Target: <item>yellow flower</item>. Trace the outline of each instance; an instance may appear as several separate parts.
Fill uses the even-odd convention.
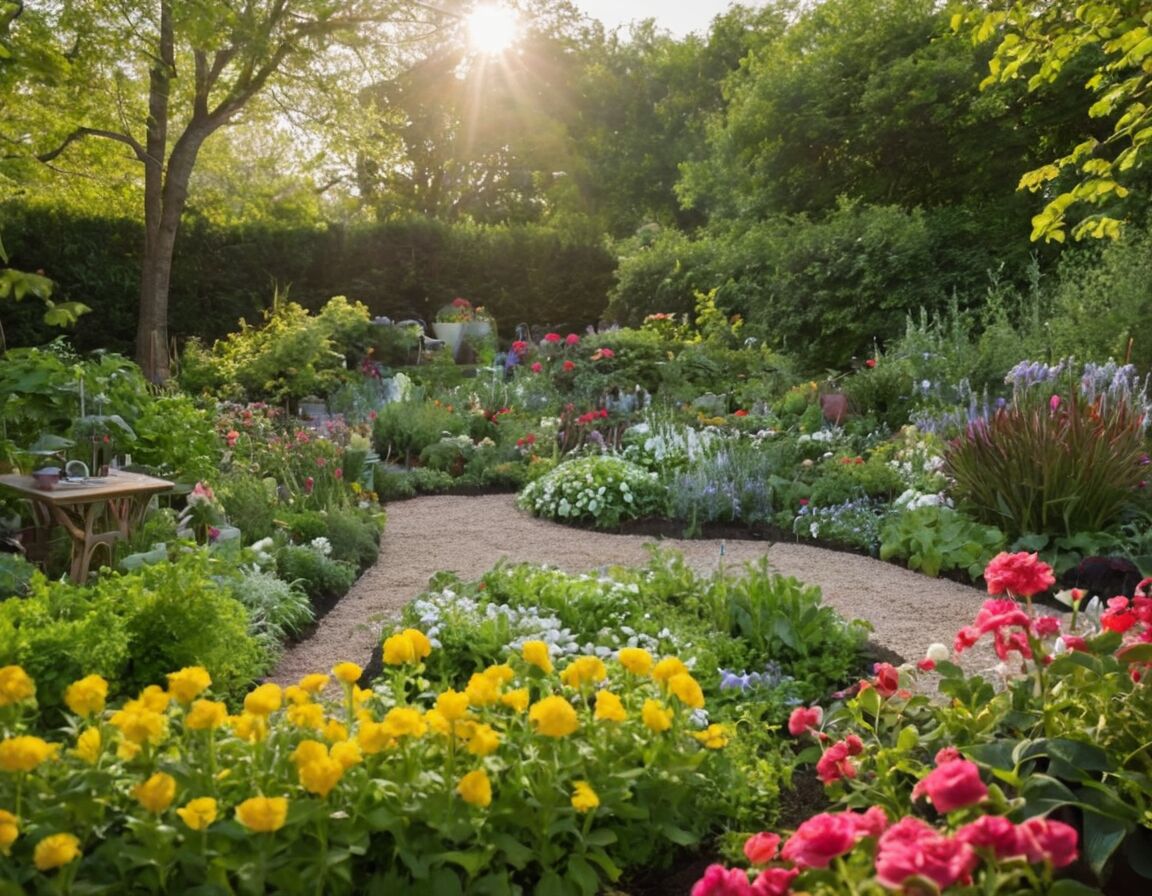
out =
[[[138,702],[145,708],[153,712],[162,713],[167,709],[172,696],[157,685],[148,685],[138,696]]]
[[[424,718],[430,730],[442,736],[448,736],[452,733],[453,723],[448,720],[439,710],[434,708],[426,712]]]
[[[0,707],[10,705],[21,702],[34,696],[36,691],[34,682],[19,665],[8,665],[0,669]]]
[[[701,709],[705,704],[703,693],[698,683],[689,673],[679,673],[668,679],[667,684],[668,690],[684,704],[692,709]]]
[[[240,716],[230,717],[230,724],[237,737],[250,743],[257,743],[263,741],[267,735],[267,722],[264,716],[244,711]]]
[[[100,676],[93,674],[85,677],[69,685],[64,694],[64,700],[70,710],[75,714],[82,717],[87,717],[101,713],[104,709],[109,687],[108,682]]]
[[[80,856],[79,841],[74,835],[66,833],[60,833],[45,837],[35,846],[33,858],[36,868],[41,871],[47,871],[60,867],[73,861]]]
[[[246,712],[259,716],[267,716],[279,709],[282,701],[282,693],[280,687],[273,683],[264,683],[246,695],[244,702],[244,708]]]
[[[466,716],[469,703],[468,694],[449,689],[437,696],[436,708],[443,718],[450,722],[462,719]]]
[[[227,706],[221,702],[204,699],[198,699],[192,704],[185,717],[185,727],[191,730],[211,730],[219,727],[227,721],[228,715]]]
[[[653,658],[645,649],[633,647],[621,648],[618,654],[618,660],[628,671],[638,676],[647,676],[651,670],[653,665]]]
[[[210,797],[200,797],[191,800],[183,807],[177,809],[176,813],[184,822],[186,826],[195,831],[202,831],[214,822],[217,816],[218,808],[216,800]]]
[[[531,706],[529,717],[535,726],[538,734],[549,737],[564,737],[573,733],[580,727],[576,712],[570,703],[562,697],[554,695],[544,698]]]
[[[499,734],[487,724],[477,724],[474,728],[469,739],[467,746],[468,751],[474,755],[481,756],[486,756],[498,749],[500,742]]]
[[[100,757],[102,750],[102,737],[99,728],[90,728],[78,735],[76,746],[72,753],[85,762],[94,765]]]
[[[691,735],[708,749],[720,749],[728,745],[729,740],[729,736],[724,725],[720,724],[711,724],[703,731],[695,732]]]
[[[458,783],[456,791],[466,803],[483,808],[491,804],[492,797],[491,784],[487,774],[482,768],[468,773]]]
[[[604,690],[597,692],[594,716],[597,720],[619,722],[626,720],[627,714],[620,699],[616,694]]]
[[[654,733],[658,733],[668,730],[672,724],[672,713],[668,710],[658,701],[654,699],[646,699],[642,709],[642,719],[645,725]]]
[[[283,697],[286,703],[297,706],[311,703],[312,699],[312,695],[307,691],[298,685],[289,685],[283,689]]]
[[[524,712],[529,703],[530,698],[528,689],[524,688],[503,693],[500,698],[501,703],[517,712]]]
[[[525,662],[537,667],[546,674],[550,674],[553,670],[553,665],[550,656],[550,648],[546,642],[538,640],[524,642],[522,649],[522,656]]]
[[[586,684],[593,684],[606,678],[607,673],[604,663],[596,656],[581,656],[570,663],[561,673],[561,683],[574,687],[579,688]]]
[[[348,729],[343,723],[335,719],[330,719],[324,724],[323,735],[328,742],[336,742],[348,740]]]
[[[298,771],[300,782],[304,789],[323,798],[327,796],[343,776],[345,768],[342,764],[326,754],[304,765],[299,766]]]
[[[506,663],[504,664],[492,665],[483,670],[482,674],[486,677],[491,679],[501,686],[510,682],[514,679],[515,673],[511,666]]]
[[[407,638],[411,643],[413,648],[416,660],[421,660],[430,655],[432,647],[430,642],[426,635],[421,631],[412,627],[401,632],[402,636]]]
[[[304,740],[299,743],[292,754],[292,759],[297,768],[329,755],[327,745],[315,740]]]
[[[362,762],[363,760],[361,750],[356,741],[344,740],[332,745],[330,749],[330,756],[346,770]]]
[[[391,748],[395,745],[395,739],[384,724],[369,721],[361,724],[357,733],[356,742],[363,753],[373,755]]]
[[[284,824],[287,816],[288,800],[284,797],[269,797],[257,796],[245,800],[236,807],[235,813],[238,821],[253,832],[273,832],[279,830]]]
[[[188,704],[211,685],[211,677],[207,670],[199,666],[183,667],[179,672],[167,674],[169,691],[180,703]]]
[[[36,736],[18,736],[0,741],[0,769],[12,772],[25,772],[33,770],[42,763],[56,754],[59,745],[49,743]]]
[[[124,761],[130,761],[138,756],[142,749],[139,744],[125,740],[121,740],[117,747],[116,754],[118,758]]]
[[[175,796],[176,788],[175,779],[169,774],[162,772],[156,772],[145,781],[136,785],[133,792],[136,799],[147,810],[155,814],[159,814],[165,811],[171,804]]]
[[[329,676],[321,673],[312,673],[301,678],[299,682],[299,687],[309,694],[315,695],[321,692],[327,687],[330,680]]]
[[[674,657],[669,657],[662,660],[656,664],[652,671],[652,677],[662,684],[666,683],[673,675],[689,673],[688,669],[682,661]]]
[[[407,736],[419,738],[427,732],[427,725],[418,709],[407,707],[394,707],[388,711],[383,720],[383,724],[390,735],[396,738]]]
[[[577,812],[584,813],[596,808],[600,805],[599,797],[589,783],[584,780],[573,781],[573,792],[570,803]]]
[[[347,684],[354,684],[359,680],[363,672],[362,668],[357,664],[350,662],[343,662],[336,665],[332,670],[332,674],[341,682]]]
[[[145,742],[158,743],[163,740],[167,732],[167,716],[161,712],[150,709],[138,700],[130,700],[110,717],[110,723],[120,731],[123,738],[127,741],[140,746]]]
[[[482,673],[474,673],[470,678],[465,692],[471,706],[482,707],[496,702],[499,698],[499,683],[492,678]]]
[[[4,855],[8,855],[10,851],[10,847],[19,836],[19,819],[13,814],[5,810],[0,810],[0,850]]]
[[[383,663],[390,665],[398,665],[413,664],[417,662],[415,648],[412,641],[402,634],[389,636],[383,643]]]
[[[298,727],[318,730],[322,728],[325,722],[325,714],[323,705],[312,703],[298,704],[289,706],[286,712],[287,719],[294,725]]]

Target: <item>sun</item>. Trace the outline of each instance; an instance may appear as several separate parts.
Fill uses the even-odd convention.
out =
[[[508,49],[518,36],[519,24],[515,11],[505,6],[494,4],[484,4],[477,7],[466,17],[469,45],[474,52],[490,55],[497,55]]]

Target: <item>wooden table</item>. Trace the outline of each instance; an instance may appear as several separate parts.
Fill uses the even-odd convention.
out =
[[[173,482],[137,473],[114,471],[109,476],[78,481],[60,481],[52,491],[37,488],[32,476],[17,474],[0,475],[0,487],[30,501],[37,526],[45,529],[56,523],[64,528],[72,539],[70,577],[76,583],[86,582],[94,553],[101,545],[110,548],[116,542],[127,538],[140,523],[152,495],[171,489]]]

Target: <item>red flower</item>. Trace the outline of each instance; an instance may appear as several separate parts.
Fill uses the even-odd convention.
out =
[[[833,743],[823,754],[816,764],[816,772],[822,783],[829,784],[844,778],[852,779],[857,776],[856,768],[849,758],[850,750],[848,743],[844,741]]]
[[[780,855],[800,868],[824,868],[834,859],[851,851],[859,836],[858,826],[851,812],[836,813],[821,813],[803,822],[784,845]]]
[[[740,417],[744,417],[748,416],[748,411],[741,409],[739,409],[733,412],[733,416]]]
[[[226,435],[226,443],[229,448],[234,447],[239,437],[239,433],[235,430],[230,430]]]
[[[343,472],[342,468],[335,468],[333,472],[334,479],[341,480],[343,476]]]
[[[1022,849],[1027,859],[1031,863],[1050,861],[1054,868],[1061,868],[1075,861],[1078,856],[1078,835],[1076,829],[1064,823],[1040,817],[1032,817],[1018,826],[1017,831]]]
[[[1016,825],[1004,817],[985,815],[959,829],[956,834],[956,840],[966,843],[975,849],[982,849],[990,851],[999,859],[1022,855],[1024,851],[1020,839]]]
[[[902,890],[908,878],[925,878],[931,881],[941,890],[968,878],[978,859],[970,846],[956,839],[943,836],[925,823],[908,816],[886,831],[879,841],[876,862],[877,880],[886,888]]]
[[[917,669],[924,672],[930,672],[936,669],[936,664],[934,660],[930,658],[925,658],[917,661]]]
[[[707,868],[704,875],[693,887],[691,891],[691,896],[750,896],[754,892],[748,880],[747,873],[742,869],[728,869],[718,864],[713,864]]]
[[[566,336],[565,340],[566,346],[575,346],[579,344],[580,340],[579,334],[571,333]]]
[[[471,307],[470,301],[461,297],[457,297],[452,300],[451,305],[457,308],[466,308]]]
[[[562,337],[557,333],[553,332],[549,332],[543,337],[543,341],[552,344],[558,343],[562,341]]]
[[[743,848],[744,854],[753,865],[764,865],[772,861],[776,856],[781,840],[780,835],[770,832],[762,832],[749,837],[745,842]]]
[[[314,486],[314,478],[309,476],[305,478],[304,482],[305,494],[311,494],[313,490]]]
[[[541,362],[535,362],[531,365],[530,369],[533,373],[538,374],[543,371],[543,367]]]
[[[809,708],[805,707],[798,707],[793,710],[788,721],[788,731],[793,736],[799,736],[807,731],[815,729],[822,723],[823,709],[818,706]]]
[[[575,369],[575,365],[573,361],[565,359],[562,366],[565,372],[570,372]]]
[[[865,366],[871,369],[876,367],[877,362],[874,358],[870,358],[865,361]]]
[[[891,697],[899,688],[899,671],[889,663],[877,663],[874,668],[875,676],[874,685],[880,697]]]
[[[759,873],[752,886],[752,891],[755,896],[788,896],[791,892],[791,883],[799,875],[799,869],[777,867],[765,869]]]
[[[512,343],[511,350],[519,356],[522,356],[527,353],[528,345],[525,341],[517,340]]]
[[[967,759],[954,759],[941,764],[915,785],[912,794],[914,800],[926,794],[938,812],[944,813],[978,803],[987,798],[988,790],[980,777],[979,768]]]
[[[1055,580],[1051,566],[1038,559],[1037,554],[1024,552],[1013,553],[1001,552],[987,566],[984,573],[989,594],[1009,593],[1016,596],[1030,597],[1046,590],[1054,584]]]

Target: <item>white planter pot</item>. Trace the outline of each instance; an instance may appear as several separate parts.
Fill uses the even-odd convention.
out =
[[[491,324],[487,321],[471,321],[455,323],[433,322],[432,326],[435,337],[445,343],[455,360],[459,360],[461,348],[466,337],[483,338],[491,334],[492,330]]]

